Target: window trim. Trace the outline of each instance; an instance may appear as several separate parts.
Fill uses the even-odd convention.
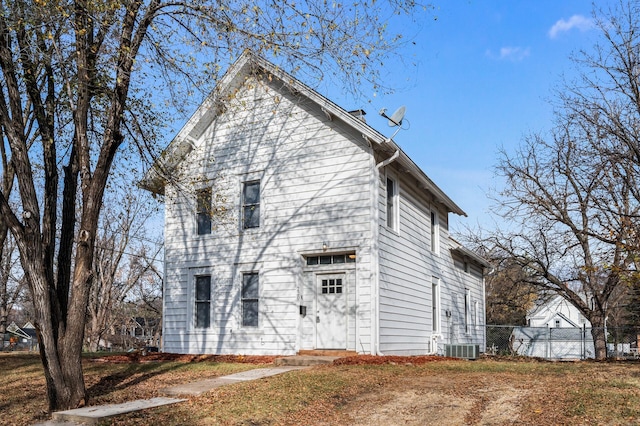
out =
[[[257,271],[242,271],[240,274],[241,283],[240,284],[240,319],[239,324],[242,329],[251,330],[261,329],[260,310],[261,288],[260,284],[261,278],[261,274]],[[245,325],[244,319],[245,301],[253,301],[257,302],[257,325]],[[257,297],[253,298],[244,298],[245,278],[247,276],[256,276],[258,281]]]
[[[195,231],[196,235],[210,235],[212,232],[212,208],[213,192],[211,187],[198,188],[195,193],[196,197],[196,206]],[[201,231],[200,224],[201,222],[201,218],[207,219],[206,227],[202,233]],[[206,207],[201,201],[206,201]],[[205,197],[201,197],[204,193]]]
[[[466,288],[465,288],[464,311],[464,319],[465,333],[468,334],[470,333],[471,320],[470,315],[471,317],[471,294],[470,289]]]
[[[432,297],[432,310],[431,314],[432,324],[432,332],[437,333],[441,332],[441,322],[440,307],[441,303],[440,286],[440,279],[436,277],[432,277],[431,293]]]
[[[245,231],[253,229],[257,229],[261,227],[262,217],[260,209],[262,201],[262,182],[260,178],[254,179],[247,179],[242,181],[241,188],[241,198],[240,202],[241,214],[241,230]],[[246,190],[248,185],[258,183],[258,198],[257,203],[246,203]],[[247,208],[257,208],[258,212],[258,224],[255,226],[246,226],[246,215],[245,213]]]
[[[474,300],[473,302],[474,310],[474,326],[479,326],[480,324],[479,318],[480,314],[479,308],[479,304],[478,300]]]
[[[400,216],[399,218],[400,211],[399,207],[400,201],[399,192],[400,194],[400,188],[398,180],[394,175],[387,173],[386,175],[385,190],[385,197],[386,219],[385,224],[387,228],[399,233]],[[389,203],[390,198],[389,193],[389,185],[391,181],[393,192],[391,195],[391,206]]]
[[[440,253],[440,232],[439,215],[437,210],[431,208],[430,213],[430,220],[431,250],[434,254],[439,255]]]
[[[193,290],[192,292],[193,300],[191,305],[193,310],[191,315],[192,321],[192,328],[195,330],[210,330],[213,326],[213,318],[212,311],[214,290],[213,285],[213,276],[209,273],[193,273],[191,280],[193,284]],[[209,279],[209,298],[200,300],[198,297],[198,279],[205,277]],[[207,326],[198,326],[198,304],[208,304]]]

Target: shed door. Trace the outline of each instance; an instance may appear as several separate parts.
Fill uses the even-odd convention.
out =
[[[347,345],[347,339],[346,278],[345,274],[317,275],[317,302],[316,325],[316,349],[346,349]]]

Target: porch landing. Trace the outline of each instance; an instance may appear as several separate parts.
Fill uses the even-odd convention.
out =
[[[357,352],[353,351],[339,350],[300,350],[297,355],[274,359],[274,365],[279,366],[309,366],[331,364],[334,360],[345,357],[356,356]]]

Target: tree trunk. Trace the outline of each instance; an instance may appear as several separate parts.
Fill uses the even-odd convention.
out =
[[[604,315],[596,313],[590,318],[591,326],[591,332],[594,344],[594,355],[596,360],[603,360],[607,358],[607,345]]]
[[[82,370],[81,357],[81,351],[75,351],[64,343],[68,336],[68,331],[65,322],[59,318],[51,307],[51,301],[49,297],[34,300],[36,320],[35,324],[41,359],[43,363],[49,406],[49,411],[54,411],[70,409],[86,405],[86,392]],[[30,285],[38,286],[40,281],[43,281],[42,277],[32,277]]]

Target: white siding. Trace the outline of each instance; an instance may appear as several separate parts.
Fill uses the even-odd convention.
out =
[[[369,351],[370,267],[369,243],[371,236],[369,173],[370,149],[360,135],[351,133],[338,122],[330,121],[316,105],[269,84],[250,80],[227,106],[227,110],[212,123],[195,144],[195,148],[181,164],[179,183],[166,187],[166,261],[164,351],[203,353],[292,354],[302,348],[312,348],[313,295],[302,278],[304,265],[301,253],[322,252],[323,241],[327,243],[329,251],[350,248],[357,252],[357,273],[353,273],[349,291],[349,349]],[[192,326],[193,283],[189,271],[195,268],[208,268],[214,276],[212,283],[214,291],[212,326],[208,331],[194,330]],[[252,329],[241,328],[241,272],[260,271],[260,328]],[[261,180],[260,228],[241,230],[240,219],[242,181]],[[213,188],[213,230],[211,235],[196,235],[194,190],[208,186]],[[299,305],[308,306],[308,316],[302,319],[299,314]],[[364,350],[357,346],[356,337],[364,340]]]
[[[380,274],[379,316],[380,352],[386,354],[423,354],[434,351],[431,344],[433,334],[431,285],[433,277],[438,278],[440,287],[440,330],[437,334],[438,350],[441,354],[446,343],[484,343],[484,327],[472,327],[473,319],[466,332],[464,322],[464,305],[465,289],[469,289],[471,294],[471,319],[476,314],[472,304],[478,300],[478,324],[484,326],[484,306],[482,278],[455,268],[451,253],[452,243],[449,236],[447,212],[438,204],[433,202],[425,191],[417,192],[417,183],[399,172],[394,173],[399,178],[400,219],[397,232],[386,227],[386,204],[385,174],[382,170],[379,182],[379,214],[380,250],[379,254]],[[438,211],[439,252],[431,251],[431,211]]]

